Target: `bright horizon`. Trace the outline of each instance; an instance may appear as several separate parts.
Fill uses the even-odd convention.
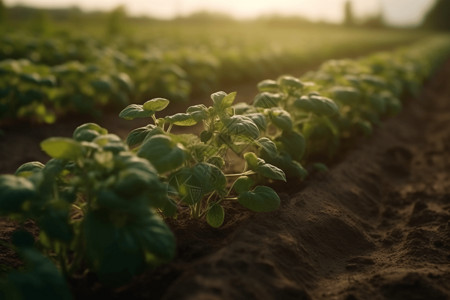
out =
[[[179,16],[184,16],[200,10],[225,13],[239,19],[254,18],[261,15],[276,14],[290,16],[302,16],[315,21],[341,22],[343,18],[343,7],[346,0],[260,0],[256,1],[252,0],[127,0],[49,0],[4,0],[5,5],[10,6],[18,4],[47,8],[77,6],[86,11],[99,10],[110,10],[119,5],[124,5],[131,16],[150,16],[167,19]],[[424,14],[433,4],[435,0],[352,0],[353,8],[355,14],[358,18],[375,14],[381,9],[386,20],[390,24],[404,26],[419,24]]]

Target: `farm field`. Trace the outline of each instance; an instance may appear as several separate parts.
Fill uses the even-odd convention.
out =
[[[94,299],[447,299],[450,295],[450,146],[450,35],[428,31],[336,26],[285,20],[241,22],[219,19],[209,27],[197,19],[181,19],[174,22],[150,20],[101,19],[87,18],[76,32],[71,22],[38,20],[9,31],[2,27],[0,58],[0,299]]]
[[[141,276],[132,284],[114,295],[121,297],[128,295],[166,299],[444,299],[450,296],[449,238],[450,202],[450,161],[448,156],[450,135],[450,115],[449,88],[450,62],[448,62],[429,80],[420,95],[420,100],[410,98],[403,112],[382,124],[371,137],[358,139],[354,148],[341,156],[328,173],[314,175],[299,187],[288,184],[277,186],[282,202],[280,209],[268,215],[256,215],[237,209],[220,231],[209,228],[205,223],[199,232],[197,222],[174,223],[173,228],[178,238],[179,257],[171,264],[162,267],[155,273],[149,272]]]
[[[24,29],[11,32],[7,31],[1,36],[3,46],[0,50],[0,124],[7,124],[16,120],[29,120],[41,123],[52,123],[64,115],[78,113],[99,117],[105,109],[119,110],[128,103],[141,103],[155,97],[163,97],[172,101],[172,105],[195,101],[221,89],[231,89],[240,84],[256,83],[265,78],[276,77],[284,73],[300,76],[303,72],[331,58],[355,57],[366,53],[414,42],[429,33],[419,31],[405,30],[348,28],[326,25],[307,25],[297,24],[277,25],[254,22],[244,23],[214,23],[210,26],[184,21],[176,23],[154,21],[139,25],[132,23],[124,27],[128,30],[112,35],[103,33],[108,27],[96,22],[83,30],[64,30],[69,24],[55,24],[56,30],[43,33],[34,33]]]

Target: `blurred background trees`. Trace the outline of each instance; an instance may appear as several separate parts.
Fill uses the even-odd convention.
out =
[[[450,30],[450,0],[437,0],[430,10],[426,14],[423,21],[423,27],[427,29],[446,30]]]

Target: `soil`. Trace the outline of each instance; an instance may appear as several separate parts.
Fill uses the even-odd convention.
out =
[[[254,214],[236,206],[228,207],[224,225],[219,229],[212,229],[202,222],[189,220],[169,222],[177,238],[177,256],[173,262],[142,274],[129,284],[111,291],[88,279],[72,281],[71,285],[77,298],[88,299],[280,299],[450,299],[450,60],[425,87],[418,100],[408,100],[401,114],[382,123],[370,138],[359,138],[352,149],[342,154],[328,172],[315,173],[303,182],[291,182],[276,187],[282,199],[282,207],[275,212]],[[49,134],[69,136],[79,120],[68,119],[56,126],[5,128],[0,151],[0,173],[13,172],[20,163],[40,158],[38,143]],[[123,136],[128,132],[130,123],[109,117],[102,125]],[[16,267],[18,261],[2,248],[0,264]],[[13,226],[1,221],[0,239],[6,240]],[[138,127],[133,123],[130,128]]]

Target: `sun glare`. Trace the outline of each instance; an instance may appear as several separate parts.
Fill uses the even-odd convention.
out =
[[[316,21],[340,22],[343,17],[343,6],[346,0],[318,0],[314,1],[304,0],[267,0],[263,1],[245,0],[141,0],[99,0],[95,1],[83,0],[6,0],[5,5],[23,4],[44,7],[62,7],[75,5],[87,10],[109,10],[119,5],[125,4],[130,15],[144,15],[167,19],[177,16],[188,15],[196,11],[204,10],[228,14],[238,19],[254,18],[261,15],[298,15]],[[418,23],[424,11],[432,4],[434,0],[352,0],[355,13],[359,16],[364,17],[382,12],[388,22],[396,24],[411,24]]]

